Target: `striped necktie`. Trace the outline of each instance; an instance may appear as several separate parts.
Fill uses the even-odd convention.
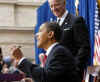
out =
[[[60,20],[59,18],[57,23],[59,24],[61,19]]]
[[[40,66],[43,67],[44,67],[46,62],[47,56],[46,54],[42,53],[39,55],[40,62],[41,62]]]

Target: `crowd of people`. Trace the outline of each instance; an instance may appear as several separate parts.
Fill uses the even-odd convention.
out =
[[[31,78],[30,80],[28,77],[32,78],[31,74],[29,73],[31,73],[29,69],[28,71],[28,68],[30,63],[28,59],[24,57],[23,53],[20,48],[22,47],[15,45],[11,46],[10,49],[11,55],[9,56],[3,57],[2,50],[2,48],[0,48],[0,74],[13,74],[18,75],[16,74],[21,74],[23,78],[26,78],[25,80],[27,80],[25,82],[33,82]],[[7,82],[4,80],[3,78],[4,82]],[[23,82],[25,81],[22,79]],[[1,82],[1,78],[0,81]]]
[[[69,13],[67,9],[66,11],[66,0],[48,0],[48,2],[53,13],[57,18],[56,22],[46,22],[41,25],[38,34],[37,32],[35,36],[37,39],[37,44],[38,48],[43,48],[46,52],[43,56],[43,53],[42,52],[43,57],[45,55],[45,60],[39,60],[41,61],[46,62],[41,65],[33,64],[32,62],[28,61],[28,59],[24,57],[24,55],[20,48],[20,45],[19,47],[13,46],[11,49],[11,61],[10,66],[4,61],[3,60],[2,50],[0,50],[1,51],[0,58],[0,72],[3,73],[24,74],[24,81],[27,82],[34,82],[32,81],[39,82],[63,82],[61,81],[70,82],[82,82],[83,78],[84,70],[85,70],[87,65],[88,65],[88,60],[90,56],[90,48],[89,33],[87,27],[87,26],[83,17],[77,16],[75,16]]]

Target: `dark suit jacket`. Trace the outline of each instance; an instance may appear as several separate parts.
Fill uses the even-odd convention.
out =
[[[68,48],[72,53],[77,60],[78,64],[77,64],[79,68],[79,72],[82,78],[84,68],[86,68],[87,63],[88,65],[88,60],[90,56],[90,48],[89,33],[87,27],[83,18],[82,17],[78,17],[71,15],[73,14],[68,13],[68,14],[63,23],[61,27],[63,30],[63,34],[61,40],[61,45],[62,43],[65,47],[67,46]]]
[[[58,44],[51,50],[51,51],[48,56],[46,62],[45,66],[42,68],[40,66],[33,64],[33,65],[31,69],[32,71],[32,75],[35,81],[38,82],[64,82],[62,81],[67,82],[81,82],[80,79],[77,74],[76,69],[77,71],[74,58],[69,50]]]
[[[18,69],[25,73],[25,76],[28,77],[32,77],[30,68],[32,64],[26,59],[25,59],[18,65]]]
[[[0,64],[0,75],[2,72],[3,65],[1,64]]]

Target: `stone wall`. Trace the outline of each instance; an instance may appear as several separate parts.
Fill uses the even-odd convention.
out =
[[[22,46],[22,50],[24,54],[26,57],[34,59],[35,52],[34,49],[34,34],[33,34],[36,23],[36,18],[37,14],[36,11],[39,6],[43,4],[42,3],[46,0],[0,0],[0,48],[1,46],[3,50],[3,54],[4,56],[8,56],[10,55],[8,49],[10,45],[15,44],[20,45]]]

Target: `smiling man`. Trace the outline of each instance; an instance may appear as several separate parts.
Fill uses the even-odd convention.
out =
[[[67,0],[48,0],[51,10],[53,13],[57,18],[57,20],[56,20],[59,24],[62,30],[63,30],[62,34],[63,34],[61,38],[61,44],[66,47],[71,51],[73,56],[75,57],[73,58],[76,58],[78,63],[79,71],[78,70],[81,79],[83,79],[84,69],[86,69],[86,67],[88,63],[90,55],[90,48],[89,33],[87,27],[87,26],[84,19],[82,18],[84,17],[76,16],[75,16],[68,12],[68,10],[66,8],[66,2],[68,5]]]
[[[35,64],[33,64],[31,68],[32,74],[33,79],[37,82],[64,82],[62,81],[69,82],[80,82],[80,79],[76,71],[77,71],[76,66],[76,64],[74,58],[69,50],[61,45],[60,44],[59,42],[61,37],[62,30],[61,30],[59,25],[57,23],[53,22],[47,22],[43,24],[40,27],[39,31],[36,35],[37,40],[37,44],[39,48],[42,48],[46,50],[47,59],[44,67],[41,67]]]

